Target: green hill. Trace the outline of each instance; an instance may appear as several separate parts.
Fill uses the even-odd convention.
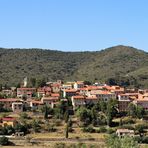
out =
[[[0,83],[4,85],[5,84],[10,85],[15,85],[21,82],[24,77],[41,79],[45,79],[51,81],[59,79],[66,80],[88,80],[93,82],[96,81],[112,83],[128,86],[128,85],[132,86],[134,85],[138,87],[148,87],[148,53],[141,50],[138,50],[134,48],[125,46],[118,46],[112,47],[104,50],[93,52],[65,52],[48,50],[36,49],[6,49],[0,48]]]

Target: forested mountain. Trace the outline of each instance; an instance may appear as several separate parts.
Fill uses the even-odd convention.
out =
[[[132,47],[122,46],[115,46],[117,47],[112,47],[104,50],[92,52],[65,52],[49,50],[35,49],[6,49],[0,48],[0,84],[6,84],[10,86],[16,85],[22,81],[24,77],[40,79],[44,79],[50,81],[57,80],[57,79],[74,81],[72,80],[84,80],[93,81],[106,82],[110,84],[117,84],[127,86],[148,87],[148,53],[141,50],[138,50]]]

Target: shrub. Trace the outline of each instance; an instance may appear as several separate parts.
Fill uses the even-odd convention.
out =
[[[83,132],[87,132],[91,133],[95,132],[95,129],[91,126],[87,126],[89,127],[84,127],[83,130]]]
[[[62,121],[59,119],[57,119],[54,121],[55,125],[56,126],[60,126]]]
[[[54,148],[65,148],[66,147],[65,143],[56,143],[54,146]]]
[[[100,129],[100,133],[104,133],[108,130],[106,128],[102,126],[103,127],[100,127],[99,131]]]
[[[142,143],[148,144],[148,136],[144,136],[143,138],[142,136]]]
[[[139,131],[137,132],[141,134],[142,133],[144,133],[144,131],[147,127],[146,126],[142,124],[139,124],[135,126],[135,130]]]
[[[47,129],[49,133],[50,132],[55,132],[56,131],[56,127],[55,129],[54,125],[48,125]]]
[[[148,136],[142,136],[144,137],[136,136],[134,137],[135,141],[137,141],[139,143],[143,143],[148,144]]]
[[[113,134],[115,132],[112,128],[108,128],[107,131],[108,134]]]
[[[4,137],[0,137],[0,145],[6,145],[4,146],[9,145],[9,141],[8,138],[3,136]]]
[[[122,120],[122,124],[134,124],[135,122],[133,119],[129,118]]]

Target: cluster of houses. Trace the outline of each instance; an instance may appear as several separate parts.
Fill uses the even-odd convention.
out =
[[[66,100],[66,97],[67,98],[71,99],[72,103],[73,109],[74,110],[79,107],[88,104],[96,104],[99,100],[108,101],[111,99],[117,99],[118,103],[118,108],[119,112],[126,111],[127,111],[129,103],[133,102],[134,104],[142,106],[145,110],[148,110],[148,89],[143,90],[139,89],[126,89],[122,87],[118,86],[111,86],[104,84],[100,84],[96,83],[92,85],[87,85],[82,81],[69,82],[63,83],[60,80],[56,82],[47,82],[47,85],[43,87],[37,88],[29,88],[25,86],[25,87],[18,88],[15,90],[14,88],[9,90],[1,90],[7,95],[13,94],[12,95],[16,94],[16,98],[0,98],[0,103],[3,104],[4,108],[10,109],[14,112],[22,112],[24,107],[29,107],[32,109],[37,109],[41,106],[45,104],[46,104],[50,105],[53,109],[60,101],[61,100]]]
[[[26,83],[20,88],[16,88],[12,87],[11,89],[3,89],[1,93],[5,94],[5,96],[17,96],[13,98],[8,97],[6,98],[0,98],[0,104],[2,104],[3,108],[11,110],[16,113],[24,112],[24,108],[29,108],[33,110],[42,107],[45,103],[53,108],[56,107],[59,102],[63,100],[63,101],[67,101],[67,99],[71,99],[73,110],[75,110],[79,107],[84,106],[88,104],[95,104],[102,100],[107,102],[111,99],[116,99],[118,102],[118,108],[119,112],[123,112],[128,110],[128,106],[131,102],[142,107],[146,110],[148,110],[148,89],[128,89],[118,86],[110,86],[106,84],[102,84],[96,83],[92,85],[87,85],[86,82],[81,81],[69,82],[63,83],[63,82],[59,80],[56,82],[48,82],[47,81],[46,86],[37,88],[28,88]],[[10,117],[3,117],[5,118],[0,118],[0,126],[4,126],[9,125],[14,126],[17,122],[16,123],[16,118]],[[118,129],[116,132],[117,135],[121,137],[127,134],[131,136],[135,135],[133,130],[123,129]]]

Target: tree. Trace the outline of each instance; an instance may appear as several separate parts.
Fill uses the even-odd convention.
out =
[[[136,114],[137,118],[139,118],[140,119],[141,117],[142,119],[145,113],[144,108],[138,105],[136,109]]]
[[[48,110],[47,105],[45,105],[44,118],[45,119],[49,118],[48,117]]]
[[[68,138],[69,134],[68,135],[69,131],[69,124],[67,122],[65,132],[65,138]]]
[[[28,130],[28,129],[27,125],[23,125],[19,123],[17,124],[16,124],[14,128],[16,132],[24,132],[22,133],[27,134]]]
[[[33,120],[32,125],[32,127],[35,133],[38,132],[39,132],[40,127],[39,122],[38,120]]]
[[[34,87],[36,86],[36,78],[30,78],[31,86]]]
[[[36,87],[41,87],[46,86],[46,79],[44,78],[39,78],[37,79],[36,80]]]
[[[20,118],[23,119],[28,119],[29,117],[27,113],[24,112],[20,114]]]
[[[128,106],[128,115],[134,117],[136,117],[136,105],[132,103],[131,102]]]
[[[6,127],[7,129],[7,133],[8,135],[12,135],[14,132],[15,134],[15,130],[12,126],[8,126]]]
[[[86,81],[83,82],[85,86],[86,85],[91,85],[91,82],[86,80]]]
[[[145,112],[143,108],[144,107],[142,107],[138,105],[136,105],[132,103],[130,103],[128,107],[128,115],[129,115],[135,118],[143,118]]]
[[[69,111],[68,110],[64,113],[64,117],[65,123],[67,123],[69,119]]]
[[[92,119],[91,114],[91,110],[88,109],[84,107],[80,107],[77,111],[77,113],[76,113],[78,117],[79,117],[81,122],[84,122],[84,124],[89,125],[91,123]]]
[[[107,104],[107,109],[106,113],[107,119],[107,125],[109,126],[113,125],[112,124],[113,117],[115,117],[117,113],[117,104],[116,100],[109,100]]]
[[[54,109],[54,113],[57,118],[62,119],[64,118],[65,113],[68,109],[68,105],[67,101],[60,101],[59,105]]]
[[[4,137],[0,137],[0,145],[5,145],[3,146],[9,145],[9,139],[8,138],[3,136]]]
[[[101,100],[100,102],[99,100],[99,106],[101,111],[105,113],[107,108],[107,103],[105,101]]]

